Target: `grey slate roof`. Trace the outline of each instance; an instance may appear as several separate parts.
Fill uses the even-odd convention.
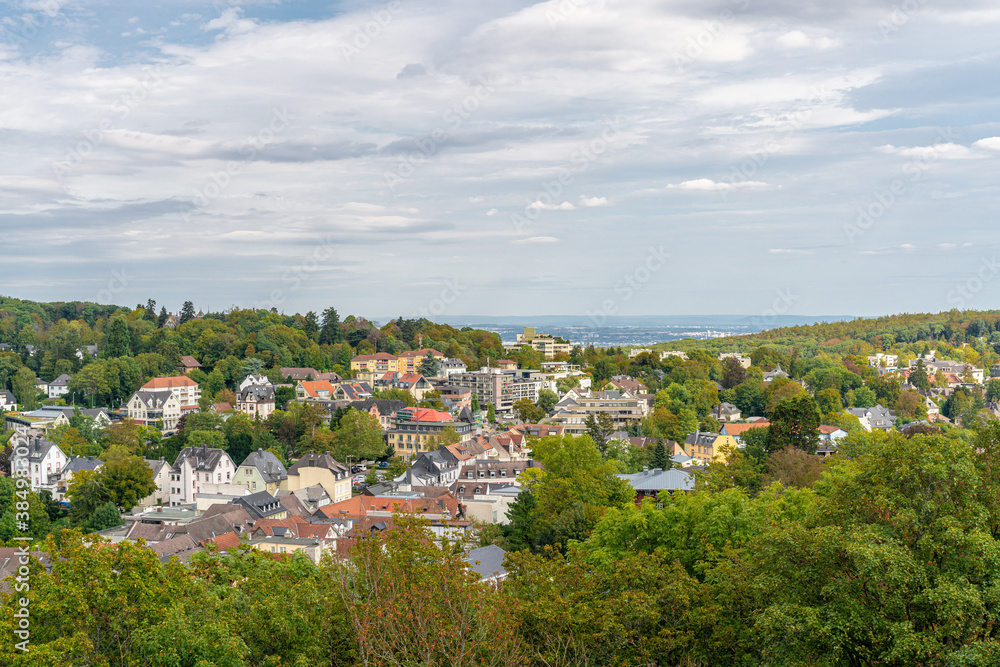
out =
[[[469,564],[470,570],[479,575],[481,580],[506,577],[508,571],[502,566],[507,552],[496,545],[487,546],[471,550],[464,558],[465,562]]]
[[[27,461],[30,463],[41,463],[45,457],[52,448],[58,448],[53,442],[39,436],[26,438],[28,449]],[[13,438],[10,444],[15,444]]]
[[[399,400],[389,399],[372,399],[370,399],[349,402],[349,407],[362,411],[368,412],[374,404],[381,415],[390,415],[407,406],[405,402]]]
[[[162,409],[164,405],[169,399],[173,397],[173,392],[161,390],[157,391],[138,390],[134,394],[143,404],[148,409]]]
[[[287,471],[284,466],[272,452],[259,449],[257,451],[250,453],[240,466],[256,467],[266,483],[272,483],[277,484],[282,480],[287,479]]]
[[[337,461],[328,453],[317,453],[311,450],[306,453],[287,470],[288,475],[297,475],[302,467],[312,467],[325,468],[335,473],[337,479],[341,479],[345,476],[349,474],[349,469]]]
[[[64,475],[68,472],[75,474],[83,470],[88,470],[93,471],[98,469],[104,462],[95,457],[74,457],[69,459],[61,471]]]
[[[206,470],[214,470],[218,465],[225,454],[224,450],[213,448],[208,448],[205,444],[198,447],[188,447],[181,451],[176,460],[172,468],[174,472],[179,473],[182,471],[182,464],[185,459],[190,460],[192,469],[197,471]]]
[[[237,498],[231,501],[231,504],[242,506],[252,518],[269,518],[273,516],[287,511],[281,503],[276,498],[266,491],[262,491],[250,495]]]
[[[619,478],[630,483],[636,491],[650,493],[664,490],[673,491],[689,491],[694,489],[694,476],[679,469],[664,470],[657,468],[633,474],[619,474]]]
[[[241,390],[239,397],[240,402],[249,402],[252,395],[253,402],[262,403],[271,403],[275,401],[275,388],[270,385],[263,386],[261,385],[250,385]]]
[[[697,431],[694,433],[688,434],[683,444],[706,446],[712,446],[720,434],[712,432],[703,432]]]

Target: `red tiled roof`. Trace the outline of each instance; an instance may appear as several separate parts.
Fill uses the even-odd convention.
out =
[[[441,514],[446,508],[453,518],[460,512],[459,500],[452,493],[446,493],[434,498],[420,498],[380,497],[359,495],[346,500],[319,508],[317,513],[330,518],[338,518],[345,517],[357,520],[367,517],[370,512],[410,512],[418,514]],[[343,515],[340,510],[347,510]]]
[[[240,540],[236,532],[232,532],[221,535],[205,540],[200,543],[200,546],[204,546],[210,542],[218,546],[218,550],[222,551],[239,546]]]
[[[161,389],[190,386],[197,387],[198,383],[185,376],[173,376],[169,377],[154,378],[142,386],[142,389],[150,390],[151,389]]]
[[[307,394],[308,395],[315,398],[319,396],[319,391],[328,391],[332,394],[335,390],[335,388],[328,380],[315,380],[313,381],[301,381],[299,383]]]
[[[453,421],[452,415],[446,412],[439,411],[429,408],[418,408],[415,417],[417,421],[429,421],[440,422]]]
[[[820,425],[818,428],[821,434],[831,434],[837,431],[844,430],[839,427],[827,425]]]
[[[723,426],[727,434],[731,436],[739,436],[753,428],[762,427],[766,427],[770,425],[769,420],[760,420],[760,421],[749,423],[726,423]]]

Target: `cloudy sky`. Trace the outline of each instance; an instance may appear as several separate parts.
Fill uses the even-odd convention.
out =
[[[174,311],[188,298],[202,309],[271,305],[289,313],[335,305],[342,315],[403,316],[764,313],[860,315],[996,307],[1000,288],[997,225],[1000,219],[1000,15],[996,2],[912,0],[644,0],[316,2],[102,2],[98,0],[6,0],[0,14],[0,294],[42,300],[89,300],[133,305],[150,297]]]

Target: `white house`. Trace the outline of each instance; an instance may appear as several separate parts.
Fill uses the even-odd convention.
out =
[[[0,390],[0,410],[13,411],[17,411],[17,405],[15,396],[10,391],[4,390]]]
[[[60,502],[65,499],[68,488],[76,473],[84,470],[91,471],[96,471],[104,464],[100,459],[93,457],[71,457],[67,462],[58,475],[54,475],[52,481],[53,485],[52,494],[54,500]]]
[[[60,475],[68,460],[66,454],[54,443],[46,439],[37,431],[30,431],[26,434],[16,433],[11,437],[10,444],[13,448],[10,460],[12,473],[15,474],[19,471],[24,471],[24,476],[29,479],[32,491],[37,492],[43,489],[51,490],[56,478]]]
[[[153,481],[157,488],[148,496],[140,500],[138,505],[143,508],[161,505],[169,505],[169,500],[170,478],[172,466],[162,458],[158,460],[144,459],[146,463],[151,469],[153,473]]]
[[[176,395],[170,391],[149,391],[140,389],[131,396],[125,407],[125,412],[129,418],[140,424],[155,426],[158,421],[162,420],[163,426],[162,431],[172,431],[177,428],[177,424],[181,416],[181,405]]]
[[[238,411],[248,415],[252,418],[259,417],[265,420],[275,409],[275,388],[270,385],[249,385],[239,391],[236,407]]]
[[[203,484],[231,482],[235,475],[236,467],[230,457],[224,450],[212,448],[203,445],[199,447],[188,447],[181,451],[171,469],[169,483],[169,502],[171,506],[190,504],[195,502],[197,493],[201,492]]]
[[[264,386],[262,387],[272,386],[272,384],[266,376],[251,374],[242,380],[238,387],[238,391],[242,391],[248,387],[253,386]]]
[[[47,394],[49,399],[54,399],[69,393],[69,384],[71,377],[67,374],[62,374],[47,384]]]

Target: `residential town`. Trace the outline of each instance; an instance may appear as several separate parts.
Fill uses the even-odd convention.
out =
[[[604,591],[602,579],[574,579],[577,568],[608,562],[607,577],[656,564],[644,577],[670,576],[691,586],[708,586],[698,570],[707,562],[723,577],[727,549],[743,549],[745,559],[781,539],[767,521],[797,522],[801,512],[821,512],[822,502],[845,503],[843,518],[866,510],[851,504],[861,491],[836,491],[883,465],[894,470],[916,453],[948,450],[947,465],[972,470],[1000,441],[1000,330],[971,322],[943,338],[888,343],[887,333],[843,334],[835,323],[793,332],[779,345],[762,336],[663,343],[636,350],[575,345],[529,327],[515,344],[504,344],[495,333],[399,319],[380,326],[353,316],[341,323],[334,310],[294,317],[241,311],[160,321],[152,306],[104,313],[90,327],[85,318],[54,320],[27,343],[5,343],[0,355],[3,444],[0,461],[0,576],[18,572],[14,550],[31,543],[40,572],[58,572],[78,561],[87,571],[121,569],[104,554],[129,554],[146,569],[171,568],[195,579],[218,568],[251,568],[246,576],[263,576],[273,567],[328,573],[356,624],[351,641],[361,642],[371,619],[355,589],[357,572],[422,561],[451,572],[448,582],[485,600],[513,599],[531,605],[542,576]],[[429,581],[409,570],[394,575],[413,596]],[[759,577],[774,576],[773,561],[759,562]],[[571,602],[581,613],[602,594]],[[693,541],[674,537],[678,529],[700,537]],[[549,640],[531,634],[537,651]],[[376,617],[393,609],[384,599]]]

